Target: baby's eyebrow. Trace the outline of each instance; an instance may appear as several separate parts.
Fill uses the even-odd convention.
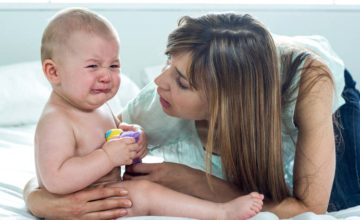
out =
[[[91,59],[86,59],[85,62],[103,62],[101,60],[94,58],[89,58]],[[117,58],[111,61],[113,63],[117,62],[115,63],[120,63],[120,59]]]
[[[99,63],[100,61],[98,59],[94,58],[92,58],[84,60],[86,63],[91,62]]]

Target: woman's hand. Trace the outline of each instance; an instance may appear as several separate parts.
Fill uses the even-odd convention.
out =
[[[210,175],[211,183],[211,188],[208,183],[205,172],[190,167],[182,164],[165,162],[163,163],[155,163],[149,164],[143,163],[135,164],[128,166],[123,177],[126,180],[148,180],[162,185],[177,191],[190,195],[204,199],[217,202],[223,202],[231,200],[241,195],[237,188],[229,183],[219,178]]]
[[[24,199],[29,209],[35,216],[50,219],[89,219],[87,220],[96,219],[112,219],[124,216],[127,214],[126,208],[130,208],[132,204],[130,200],[126,197],[128,193],[125,189],[117,187],[101,187],[83,190],[69,195],[58,195],[50,193],[44,189],[38,187],[37,180],[34,178],[27,183],[24,189]]]

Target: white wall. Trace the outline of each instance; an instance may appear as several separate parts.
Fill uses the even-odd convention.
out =
[[[308,6],[267,6],[221,5],[214,6],[184,5],[93,5],[89,7],[100,13],[109,19],[118,30],[121,40],[121,57],[124,72],[136,79],[141,79],[144,67],[159,64],[165,61],[164,51],[167,35],[176,25],[177,19],[184,15],[199,15],[207,12],[224,11],[236,11],[242,13],[249,13],[258,18],[269,27],[273,33],[288,35],[306,35],[319,34],[326,37],[343,60],[356,79],[360,83],[360,58],[359,54],[360,48],[360,7]],[[41,35],[48,18],[65,5],[46,6],[48,5],[27,6],[15,4],[0,5],[0,65],[24,61],[39,59],[39,48]]]

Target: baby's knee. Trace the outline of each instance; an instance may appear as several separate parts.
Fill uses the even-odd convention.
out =
[[[132,180],[130,181],[124,181],[125,184],[126,182],[126,186],[124,187],[128,188],[129,192],[130,192],[133,194],[137,194],[144,195],[144,193],[148,193],[152,191],[150,190],[153,189],[157,184],[147,180]]]
[[[152,188],[158,184],[145,180],[132,180],[130,181],[124,181],[124,187],[128,189],[129,195],[130,200],[131,198],[132,204],[133,204],[131,209],[128,209],[128,216],[148,215],[151,211],[152,204],[153,200],[154,192],[153,193],[154,188]]]

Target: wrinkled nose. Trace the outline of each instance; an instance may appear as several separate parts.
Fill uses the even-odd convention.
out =
[[[103,83],[107,83],[111,81],[111,71],[107,68],[103,68],[99,77],[99,81]]]

